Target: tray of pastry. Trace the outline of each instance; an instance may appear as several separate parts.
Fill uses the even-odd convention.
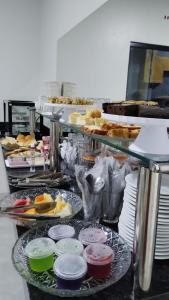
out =
[[[8,151],[13,151],[11,150],[19,149],[21,147],[29,147],[33,144],[36,145],[37,143],[36,139],[35,138],[34,134],[25,135],[21,134],[19,134],[16,138],[12,137],[8,137],[2,138],[0,142],[3,148]]]
[[[82,127],[82,128],[86,133],[91,134],[103,135],[104,136],[122,138],[131,139],[135,139],[138,135],[140,131],[140,126],[135,124],[131,124],[113,123],[104,123],[103,125],[99,126],[87,125]]]

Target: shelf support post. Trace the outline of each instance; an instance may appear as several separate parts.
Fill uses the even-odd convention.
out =
[[[135,285],[140,287],[145,292],[149,290],[151,282],[153,263],[155,248],[156,233],[157,223],[157,218],[159,202],[160,189],[161,179],[161,175],[159,171],[159,167],[158,164],[153,166],[153,169],[146,168],[144,167],[140,167],[140,172],[138,182],[138,190],[136,208],[135,232],[134,247],[134,257],[135,279]]]
[[[59,137],[60,131],[59,118],[54,118],[56,119],[50,119],[50,170],[52,171],[56,171],[56,173],[59,169],[59,156],[58,152],[59,148]]]
[[[34,107],[30,107],[29,110],[29,118],[30,130],[30,134],[34,134],[35,133],[36,123],[35,116],[36,108]]]

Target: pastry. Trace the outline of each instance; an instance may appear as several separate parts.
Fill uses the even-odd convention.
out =
[[[90,118],[101,118],[101,110],[97,109],[93,110],[86,111],[86,115]]]
[[[129,138],[136,138],[138,136],[139,132],[139,130],[137,129],[133,129],[135,130],[129,130]]]
[[[94,101],[90,100],[91,99],[78,98],[62,97],[49,97],[48,100],[49,103],[61,104],[72,105],[93,105]]]
[[[74,112],[70,114],[69,117],[69,123],[76,124],[77,122],[78,117],[79,117],[82,115],[78,112]]]
[[[83,128],[86,133],[91,134],[106,135],[107,135],[107,132],[109,131],[100,128],[99,126],[84,126]]]

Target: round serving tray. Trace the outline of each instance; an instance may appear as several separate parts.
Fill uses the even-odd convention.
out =
[[[72,219],[73,220],[61,221],[54,221],[42,222],[37,225],[33,228],[28,231],[18,239],[13,248],[12,255],[12,260],[14,265],[16,269],[20,274],[27,282],[48,293],[62,297],[81,297],[90,295],[102,290],[107,287],[117,282],[124,276],[128,269],[131,263],[131,255],[130,250],[128,245],[122,237],[117,233],[113,231],[109,228],[101,225],[97,223],[83,221]],[[106,244],[110,246],[114,251],[115,257],[112,263],[111,274],[106,279],[102,280],[98,280],[91,278],[85,278],[80,289],[78,290],[73,290],[59,289],[57,286],[57,281],[52,269],[41,273],[37,273],[32,271],[29,266],[24,250],[29,241],[35,238],[47,236],[48,229],[55,224],[67,224],[73,226],[75,229],[76,234],[75,237],[77,238],[79,233],[81,229],[89,227],[95,227],[103,229],[107,236],[107,240]]]
[[[16,199],[20,199],[29,197],[32,201],[33,202],[36,196],[40,195],[41,194],[46,193],[51,195],[53,199],[56,198],[57,195],[61,194],[65,200],[67,202],[71,204],[72,208],[72,214],[65,218],[72,218],[78,213],[79,213],[82,208],[82,201],[80,197],[74,193],[62,189],[43,187],[37,187],[39,188],[20,190],[22,191],[15,192],[4,197],[2,201],[1,202],[1,208],[5,208],[8,207],[13,206],[14,203]],[[37,214],[37,219],[39,219],[39,216],[45,216],[45,219],[54,219],[58,217],[54,215]],[[31,220],[31,216],[25,213],[25,216],[30,216]],[[20,218],[20,216],[16,216],[16,218]]]

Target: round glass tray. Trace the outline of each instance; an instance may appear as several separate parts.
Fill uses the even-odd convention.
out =
[[[80,197],[72,192],[60,189],[43,187],[38,187],[40,188],[28,189],[19,191],[8,195],[4,197],[0,205],[1,209],[2,208],[13,206],[13,205],[16,199],[20,199],[24,198],[29,197],[32,201],[33,202],[36,196],[41,194],[46,193],[51,195],[53,199],[55,199],[57,195],[61,194],[65,200],[67,202],[71,204],[72,208],[72,214],[65,218],[73,218],[82,208],[82,201]],[[58,218],[57,216],[53,215],[37,214],[37,219],[42,218],[49,219],[53,219]],[[24,216],[30,216],[30,220],[31,219],[31,215],[29,213],[29,215],[25,213]],[[20,216],[16,216],[16,218],[20,218]],[[36,215],[35,214],[34,219],[36,219]]]
[[[99,224],[71,219],[73,220],[61,221],[60,222],[56,221],[41,222],[33,228],[28,231],[18,239],[13,248],[12,255],[12,260],[14,265],[16,269],[25,280],[31,284],[44,291],[50,294],[57,295],[61,297],[74,297],[76,296],[81,297],[90,295],[102,290],[107,287],[120,280],[124,276],[128,269],[130,265],[131,261],[131,255],[130,250],[128,245],[121,236],[117,233],[113,231],[109,228]],[[107,240],[106,244],[110,246],[114,251],[115,257],[112,263],[111,273],[106,279],[102,280],[96,280],[91,277],[90,278],[86,277],[83,282],[81,288],[78,290],[73,290],[59,289],[57,286],[57,281],[52,269],[51,270],[40,273],[33,272],[30,268],[28,264],[27,257],[25,256],[24,249],[29,241],[35,238],[39,237],[43,237],[47,236],[48,229],[55,224],[67,224],[73,226],[75,229],[76,234],[75,237],[77,238],[79,233],[81,229],[89,227],[95,227],[103,229],[107,236]]]

